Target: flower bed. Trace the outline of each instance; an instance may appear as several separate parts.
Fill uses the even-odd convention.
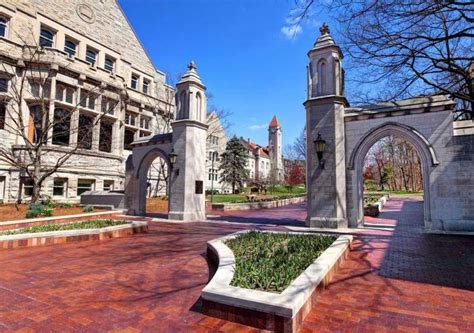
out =
[[[333,243],[336,237],[320,235],[320,236],[300,234],[291,234],[265,233],[252,231],[227,241],[226,244],[233,252],[236,259],[236,268],[231,285],[244,288],[275,292],[280,292],[287,288],[293,280],[299,276],[317,257]]]
[[[347,235],[340,236],[306,268],[280,293],[244,288],[232,285],[238,282],[234,278],[237,265],[234,252],[225,244],[247,232],[240,232],[235,234],[224,237],[208,242],[208,256],[212,262],[218,263],[217,271],[202,293],[203,305],[203,312],[208,315],[237,322],[262,329],[280,332],[296,332],[300,325],[315,303],[318,292],[327,285],[350,249],[350,244],[353,236]],[[246,246],[249,252],[252,246]],[[307,234],[317,238],[315,234]],[[300,235],[302,233],[289,233]],[[282,234],[277,232],[270,233]]]
[[[93,220],[88,220],[80,222],[60,224],[55,224],[41,225],[23,228],[17,229],[12,230],[0,231],[0,236],[13,235],[34,233],[45,232],[57,231],[70,230],[93,229],[109,227],[119,225],[130,223],[126,221],[113,220],[109,219],[104,220],[98,219]]]
[[[389,199],[389,194],[385,194],[383,195],[379,194],[375,194],[365,193],[364,196],[364,215],[366,216],[377,217],[388,199]]]
[[[132,222],[112,220],[89,220],[80,222],[40,225],[24,228],[3,231],[0,235],[0,249],[13,249],[21,247],[31,247],[66,243],[80,241],[88,241],[93,240],[98,241],[112,238],[123,237],[139,233],[147,232],[148,226],[146,222]]]

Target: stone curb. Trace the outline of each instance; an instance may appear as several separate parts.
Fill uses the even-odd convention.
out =
[[[214,276],[202,291],[203,300],[236,308],[244,309],[282,318],[288,319],[293,323],[285,325],[284,331],[294,331],[304,319],[305,314],[298,313],[303,309],[308,310],[307,302],[311,303],[311,299],[318,286],[329,283],[328,278],[333,269],[337,269],[337,265],[349,248],[353,238],[351,235],[340,235],[331,246],[327,249],[299,276],[280,294],[229,286],[235,271],[235,258],[231,249],[225,245],[225,241],[234,238],[243,233],[250,232],[246,230],[207,242],[209,251],[218,258],[218,267]],[[268,232],[298,234],[315,234],[313,233],[264,231]],[[272,325],[265,325],[266,329],[277,329]]]
[[[239,203],[212,203],[212,210],[217,211],[223,211],[244,210],[267,209],[281,207],[293,204],[304,202],[306,199],[306,195],[292,198],[282,199],[270,201],[253,202]]]

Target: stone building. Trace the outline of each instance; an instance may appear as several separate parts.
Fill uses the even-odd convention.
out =
[[[268,128],[269,134],[268,145],[263,146],[253,142],[249,139],[240,138],[240,143],[247,149],[247,159],[246,168],[249,174],[250,182],[257,182],[278,183],[284,181],[284,163],[282,151],[282,128],[276,116],[274,116],[271,121]],[[214,189],[220,193],[230,193],[231,189],[230,185],[220,181],[219,160],[221,155],[225,150],[228,139],[217,115],[211,114],[208,120],[209,129],[208,132],[206,168],[208,171],[208,177],[206,185],[206,190]]]
[[[169,131],[174,109],[174,89],[165,83],[165,74],[156,69],[116,0],[61,0],[60,5],[54,0],[3,0],[0,5],[0,144],[15,150],[24,148],[25,142],[21,135],[16,135],[10,130],[15,124],[15,105],[12,94],[24,78],[25,93],[20,98],[25,119],[30,119],[24,129],[30,140],[35,140],[35,114],[40,95],[47,102],[51,119],[57,116],[67,114],[69,134],[60,136],[48,135],[46,163],[54,163],[60,156],[80,143],[80,147],[68,161],[45,181],[42,193],[60,201],[75,201],[82,192],[89,190],[122,190],[124,185],[125,161],[131,150],[131,143],[140,137]],[[31,195],[31,181],[17,168],[0,161],[0,201],[15,201],[20,193],[24,199]],[[42,64],[37,73],[21,71],[33,51],[37,57],[35,61]],[[41,71],[46,71],[48,75],[45,86],[35,84],[35,78],[41,75]],[[82,138],[81,128],[92,128],[90,137]]]

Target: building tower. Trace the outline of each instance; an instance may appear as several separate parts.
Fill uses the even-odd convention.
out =
[[[344,108],[349,105],[344,95],[344,74],[341,63],[343,55],[340,49],[336,44],[330,34],[329,27],[324,23],[320,30],[320,35],[313,47],[308,53],[310,62],[307,68],[307,78],[308,92],[307,100],[304,104],[306,111],[307,141],[307,172],[308,210],[307,225],[311,227],[335,228],[342,227],[347,227],[347,220],[345,215],[346,199],[345,141],[344,134]],[[314,142],[318,137],[326,142],[321,161],[317,155]]]
[[[277,182],[283,181],[284,175],[284,167],[282,149],[282,129],[280,124],[276,116],[274,116],[271,121],[268,128],[269,134],[269,147],[271,163],[271,170],[273,179]]]
[[[204,186],[206,154],[206,142],[207,132],[206,117],[207,103],[205,93],[206,88],[197,73],[195,63],[191,62],[188,66],[188,70],[177,84],[176,102],[177,108],[176,120],[172,124],[172,141],[174,153],[178,155],[170,176],[170,204],[169,219],[190,221],[205,220],[205,199]]]

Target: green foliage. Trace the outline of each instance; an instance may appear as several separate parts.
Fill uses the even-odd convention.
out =
[[[269,233],[252,231],[227,241],[226,244],[233,252],[236,259],[236,267],[233,279],[231,285],[244,288],[261,290],[275,292],[281,292],[311,264],[325,250],[335,241],[336,237],[324,235],[283,234]]]
[[[213,203],[246,203],[248,202],[246,194],[218,194],[213,196]],[[284,199],[299,197],[305,196],[307,194],[303,192],[302,193],[286,194],[275,195],[259,196],[255,199],[251,202],[263,202]]]
[[[50,205],[45,205],[41,203],[37,202],[35,203],[31,203],[29,206],[25,216],[27,218],[36,218],[42,216],[52,216],[54,211],[54,205],[50,203],[47,203]]]
[[[248,180],[249,176],[246,167],[248,152],[244,146],[240,142],[238,138],[235,136],[227,142],[226,149],[221,156],[221,163],[219,169],[221,172],[220,181],[230,184],[232,187],[232,192],[236,194],[236,190],[241,191],[245,182]]]
[[[35,226],[13,230],[9,230],[0,232],[0,236],[12,235],[30,233],[35,233],[68,230],[93,229],[102,228],[119,225],[130,223],[126,221],[108,220],[97,220],[91,220],[80,222],[60,224],[52,224]]]
[[[70,202],[64,202],[66,203],[62,203],[58,205],[61,208],[73,208],[74,206],[74,204]]]
[[[94,211],[94,207],[89,205],[87,205],[83,207],[83,212],[88,213],[92,212]]]

